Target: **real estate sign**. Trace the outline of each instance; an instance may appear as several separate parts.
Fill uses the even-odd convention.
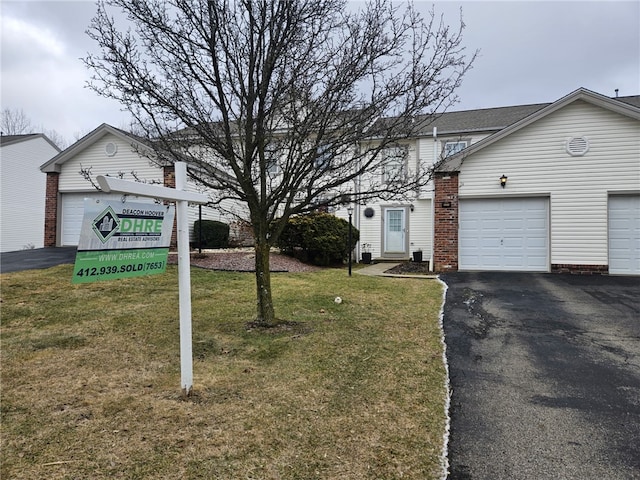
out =
[[[112,202],[87,198],[84,204],[84,216],[73,275],[72,283],[83,283],[161,273],[165,272],[176,207],[169,205],[146,203]]]

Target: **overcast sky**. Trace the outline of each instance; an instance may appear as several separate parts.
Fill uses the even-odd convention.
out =
[[[480,54],[459,92],[460,101],[455,110],[523,104],[553,102],[581,86],[614,97],[616,87],[621,96],[640,94],[640,0],[623,2],[610,1],[528,2],[516,1],[484,2],[456,2],[452,1],[414,2],[425,13],[434,5],[437,14],[444,14],[446,23],[456,24],[461,6],[466,27],[464,38],[469,52],[480,48]],[[14,1],[0,0],[1,32],[1,108],[22,109],[34,125],[57,131],[70,143],[103,123],[125,128],[128,117],[117,103],[101,98],[84,86],[90,75],[79,58],[94,50],[96,45],[84,34],[96,9],[92,1]]]

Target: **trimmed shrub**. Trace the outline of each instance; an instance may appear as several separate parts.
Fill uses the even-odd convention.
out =
[[[340,264],[347,260],[349,251],[348,243],[349,227],[348,221],[326,213],[311,213],[290,218],[278,240],[278,246],[283,253],[298,257],[315,265],[326,266]],[[353,249],[359,238],[359,231],[352,226],[352,236],[351,249]]]
[[[222,222],[211,220],[195,220],[193,228],[193,232],[194,246],[202,248],[227,248],[229,245],[229,225]],[[200,231],[200,223],[202,223],[202,244],[198,246]]]

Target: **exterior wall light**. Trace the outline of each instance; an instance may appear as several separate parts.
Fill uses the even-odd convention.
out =
[[[500,178],[500,184],[503,189],[506,185],[508,177],[507,176],[503,174]]]

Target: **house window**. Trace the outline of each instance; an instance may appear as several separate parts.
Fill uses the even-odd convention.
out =
[[[399,147],[391,147],[385,149],[383,153],[384,158],[383,173],[383,183],[395,183],[403,181],[406,170],[406,160],[407,152],[405,148]]]
[[[314,160],[314,167],[320,170],[325,170],[329,168],[331,161],[332,155],[331,148],[332,150],[332,145],[328,143],[323,143],[318,146],[316,152],[316,156]]]
[[[277,143],[272,143],[265,147],[265,159],[267,172],[270,176],[274,176],[280,174],[280,167],[279,163],[280,155],[280,145]]]
[[[453,155],[461,151],[467,147],[468,143],[467,141],[453,141],[451,142],[445,142],[443,151],[444,157],[449,157],[447,156]]]

